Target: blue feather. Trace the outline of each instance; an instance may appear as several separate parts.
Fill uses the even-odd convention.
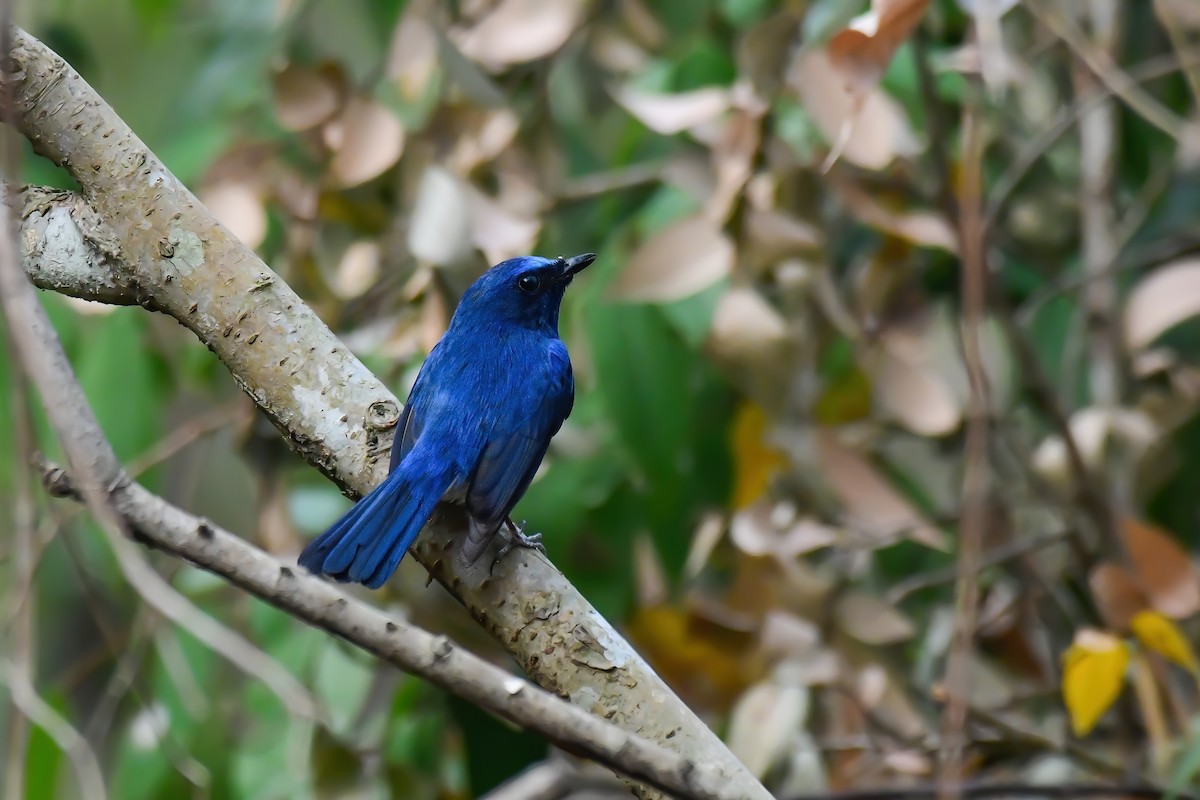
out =
[[[553,438],[572,409],[574,390],[570,359],[557,331],[562,296],[575,274],[595,260],[589,253],[570,259],[515,258],[493,267],[465,291],[447,332],[421,368],[397,427],[389,477],[304,550],[298,562],[314,573],[379,588],[392,574],[440,501],[465,503],[470,520],[463,557],[476,558],[527,489]]]
[[[329,575],[337,580],[358,582],[377,589],[390,577],[436,507],[449,485],[450,477],[435,472],[414,476],[408,471],[393,471],[386,480],[366,496],[324,533],[305,548],[298,563],[313,573]]]

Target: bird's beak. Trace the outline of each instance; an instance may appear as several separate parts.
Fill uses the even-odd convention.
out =
[[[564,260],[565,268],[563,275],[564,278],[570,278],[584,269],[595,261],[596,257],[595,253],[585,253]]]

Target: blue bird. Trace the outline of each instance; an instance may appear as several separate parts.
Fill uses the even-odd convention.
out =
[[[501,548],[497,561],[515,544],[540,548],[540,534],[526,536],[508,516],[528,487],[553,437],[569,414],[574,402],[574,382],[568,352],[557,331],[563,293],[576,274],[596,260],[591,252],[569,258],[516,257],[492,267],[465,291],[446,333],[423,364],[397,425],[388,478],[303,550],[298,563],[314,573],[378,588],[389,579],[441,500],[465,505],[470,522],[461,557],[467,565],[476,561],[505,521],[510,525],[513,538]]]

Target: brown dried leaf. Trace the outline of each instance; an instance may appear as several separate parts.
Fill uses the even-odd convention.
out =
[[[458,177],[438,165],[429,165],[422,175],[408,226],[408,246],[411,253],[422,262],[442,266],[460,265],[469,260],[471,254],[470,203],[468,189]]]
[[[628,75],[635,74],[645,69],[651,57],[644,49],[630,38],[611,26],[599,25],[592,29],[589,36],[589,48],[592,59],[608,72],[620,75]]]
[[[958,241],[954,229],[941,213],[925,210],[906,210],[887,208],[870,194],[848,180],[835,180],[830,183],[851,212],[865,224],[919,246],[939,248],[952,253],[958,253]]]
[[[468,175],[479,166],[496,158],[511,144],[519,129],[519,121],[515,113],[508,109],[485,109],[478,112],[466,120],[461,130],[457,133],[454,148],[446,161],[448,167],[459,175]]]
[[[437,291],[431,291],[426,294],[421,308],[420,333],[420,343],[423,351],[429,353],[444,335],[448,327],[450,315],[446,302],[441,293]]]
[[[506,259],[531,252],[541,229],[541,220],[537,217],[526,217],[513,212],[507,205],[495,201],[473,187],[468,187],[468,201],[471,241],[485,256],[490,265]]]
[[[727,219],[752,173],[754,161],[758,153],[761,139],[761,115],[757,110],[753,111],[738,109],[724,120],[711,152],[717,184],[704,202],[704,213],[710,219],[723,222]]]
[[[1200,575],[1188,555],[1173,538],[1163,531],[1147,523],[1128,517],[1120,526],[1120,531],[1130,557],[1135,575],[1154,608],[1170,618],[1182,619],[1200,611]]]
[[[430,22],[418,13],[414,3],[399,19],[393,31],[384,70],[386,76],[395,82],[402,96],[411,102],[421,97],[436,71],[438,63],[438,41],[436,32]]]
[[[256,248],[264,240],[268,225],[267,215],[262,200],[256,190],[246,183],[226,181],[205,188],[200,193],[199,198],[209,209],[218,220],[249,248]]]
[[[841,539],[841,531],[806,516],[781,527],[772,520],[774,509],[771,503],[759,502],[735,514],[730,524],[730,536],[735,546],[748,555],[761,556],[770,555],[782,560],[793,559],[803,554],[832,545]]]
[[[877,597],[859,591],[851,591],[844,594],[838,599],[834,612],[838,627],[848,635],[867,645],[884,645],[897,643],[911,639],[915,632],[912,622],[892,605]]]
[[[744,693],[735,706],[731,716],[727,742],[730,749],[754,776],[761,778],[782,757],[803,724],[809,708],[809,690],[805,687],[768,681],[752,687]]]
[[[698,576],[707,564],[712,553],[723,537],[726,526],[724,514],[714,510],[703,514],[694,532],[684,567],[684,573],[689,580]]]
[[[963,418],[963,408],[959,398],[931,365],[907,357],[903,349],[888,346],[889,339],[904,332],[897,330],[885,332],[881,345],[868,360],[868,367],[877,401],[904,426],[915,433],[926,436],[944,436],[957,429]]]
[[[760,641],[765,653],[790,656],[794,659],[806,655],[814,656],[819,654],[822,641],[821,629],[813,622],[785,610],[770,610],[765,613],[760,629]]]
[[[373,240],[365,239],[353,243],[347,248],[340,261],[330,286],[336,295],[344,299],[351,299],[360,296],[373,286],[379,275],[381,256],[381,249],[379,243]]]
[[[871,379],[875,386],[877,399],[903,425],[911,431],[927,437],[940,437],[954,431],[962,420],[962,409],[955,395],[936,373],[900,359],[885,349],[880,351],[871,367]]]
[[[875,87],[886,70],[896,50],[915,28],[929,3],[929,0],[873,0],[870,11],[852,20],[847,28],[833,36],[827,46],[830,61],[843,78],[844,85],[849,91],[864,94]]]
[[[744,242],[742,247],[748,251],[746,258],[756,264],[767,265],[802,251],[819,249],[823,244],[824,238],[820,229],[810,223],[779,210],[749,208],[743,218]]]
[[[649,128],[661,134],[672,135],[714,120],[730,108],[731,100],[730,92],[725,88],[710,87],[674,94],[662,94],[645,92],[628,87],[618,87],[610,90],[618,103]]]
[[[887,167],[895,158],[915,154],[919,149],[915,134],[901,106],[878,88],[860,95],[846,90],[843,77],[833,66],[826,51],[813,49],[799,58],[788,76],[788,84],[798,95],[818,128],[827,141],[836,144],[835,152],[855,165],[868,169],[878,170]]]
[[[451,37],[465,55],[497,72],[510,65],[524,63],[540,59],[553,53],[564,45],[581,20],[584,4],[581,0],[559,0],[549,3],[538,0],[502,0],[471,29],[452,31]]]
[[[1093,406],[1075,411],[1070,418],[1071,436],[1085,464],[1089,466],[1098,466],[1111,442],[1118,442],[1134,455],[1141,456],[1159,437],[1159,428],[1143,411]],[[1034,453],[1033,464],[1040,473],[1060,484],[1069,477],[1070,467],[1066,446],[1061,437],[1051,436],[1044,440]]]
[[[846,516],[855,530],[865,533],[881,545],[891,544],[898,537],[903,536],[932,548],[946,550],[945,535],[933,526],[904,498],[891,485],[865,457],[841,442],[834,430],[818,429],[815,438],[819,462],[823,466],[825,479],[844,507]]]
[[[1200,313],[1200,259],[1192,258],[1181,260],[1159,267],[1142,279],[1134,288],[1127,303],[1124,316],[1125,339],[1130,349],[1140,349],[1149,345],[1160,335],[1177,324]]]
[[[338,110],[342,101],[344,87],[338,71],[333,68],[314,69],[290,61],[286,67],[273,75],[272,84],[276,116],[281,126],[287,130],[300,131],[311,129],[330,119]]]
[[[748,287],[732,287],[718,301],[708,339],[708,344],[714,356],[720,359],[733,362],[751,361],[764,358],[773,358],[779,347],[790,339],[786,321],[756,290]]]
[[[1126,632],[1135,614],[1149,607],[1149,602],[1142,590],[1137,586],[1135,578],[1124,568],[1112,562],[1107,561],[1096,565],[1089,576],[1089,586],[1101,617],[1107,627],[1116,632]]]
[[[399,119],[382,105],[367,98],[352,99],[338,119],[325,126],[326,142],[335,153],[330,169],[331,176],[338,185],[344,188],[364,183],[382,174],[396,164],[402,154],[405,140],[405,131]]]
[[[1200,30],[1200,5],[1193,0],[1154,0],[1153,7],[1164,28],[1169,28],[1178,26],[1191,31]]]
[[[631,256],[611,290],[612,296],[621,300],[644,302],[668,302],[695,294],[728,276],[734,264],[735,250],[733,243],[717,224],[701,216],[692,216],[673,223],[649,238]]]

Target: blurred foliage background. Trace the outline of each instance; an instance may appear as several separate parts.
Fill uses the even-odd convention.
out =
[[[986,490],[977,625],[963,646],[971,664],[968,769],[977,778],[1062,782],[1095,777],[1191,785],[1200,766],[1196,656],[1200,461],[1200,234],[1195,223],[1200,194],[1200,16],[1188,1],[906,0],[868,4],[825,0],[408,0],[41,0],[18,9],[21,23],[70,61],[181,179],[319,311],[349,346],[402,396],[466,285],[489,264],[518,253],[601,255],[568,295],[561,329],[576,363],[577,405],[518,513],[544,535],[552,558],[779,796],[801,791],[928,782],[935,769],[946,658],[952,647],[970,386],[962,341],[959,209],[981,204],[989,305],[978,329],[987,400]],[[279,660],[326,709],[323,724],[291,717],[277,695],[147,608],[90,522],[38,493],[34,569],[23,568],[3,537],[5,650],[32,663],[38,692],[96,749],[112,797],[477,797],[546,756],[546,745],[166,557],[146,555],[175,588]],[[45,302],[116,452],[148,487],[288,558],[349,503],[284,448],[212,355],[165,316],[46,296]],[[376,600],[505,664],[505,656],[410,559]],[[24,774],[26,798],[73,796],[69,762],[54,741],[3,706],[5,772]],[[1,371],[0,502],[18,510],[21,460],[12,374]],[[28,154],[26,180],[70,188],[67,174]],[[983,197],[970,198],[968,175],[978,173]]]

